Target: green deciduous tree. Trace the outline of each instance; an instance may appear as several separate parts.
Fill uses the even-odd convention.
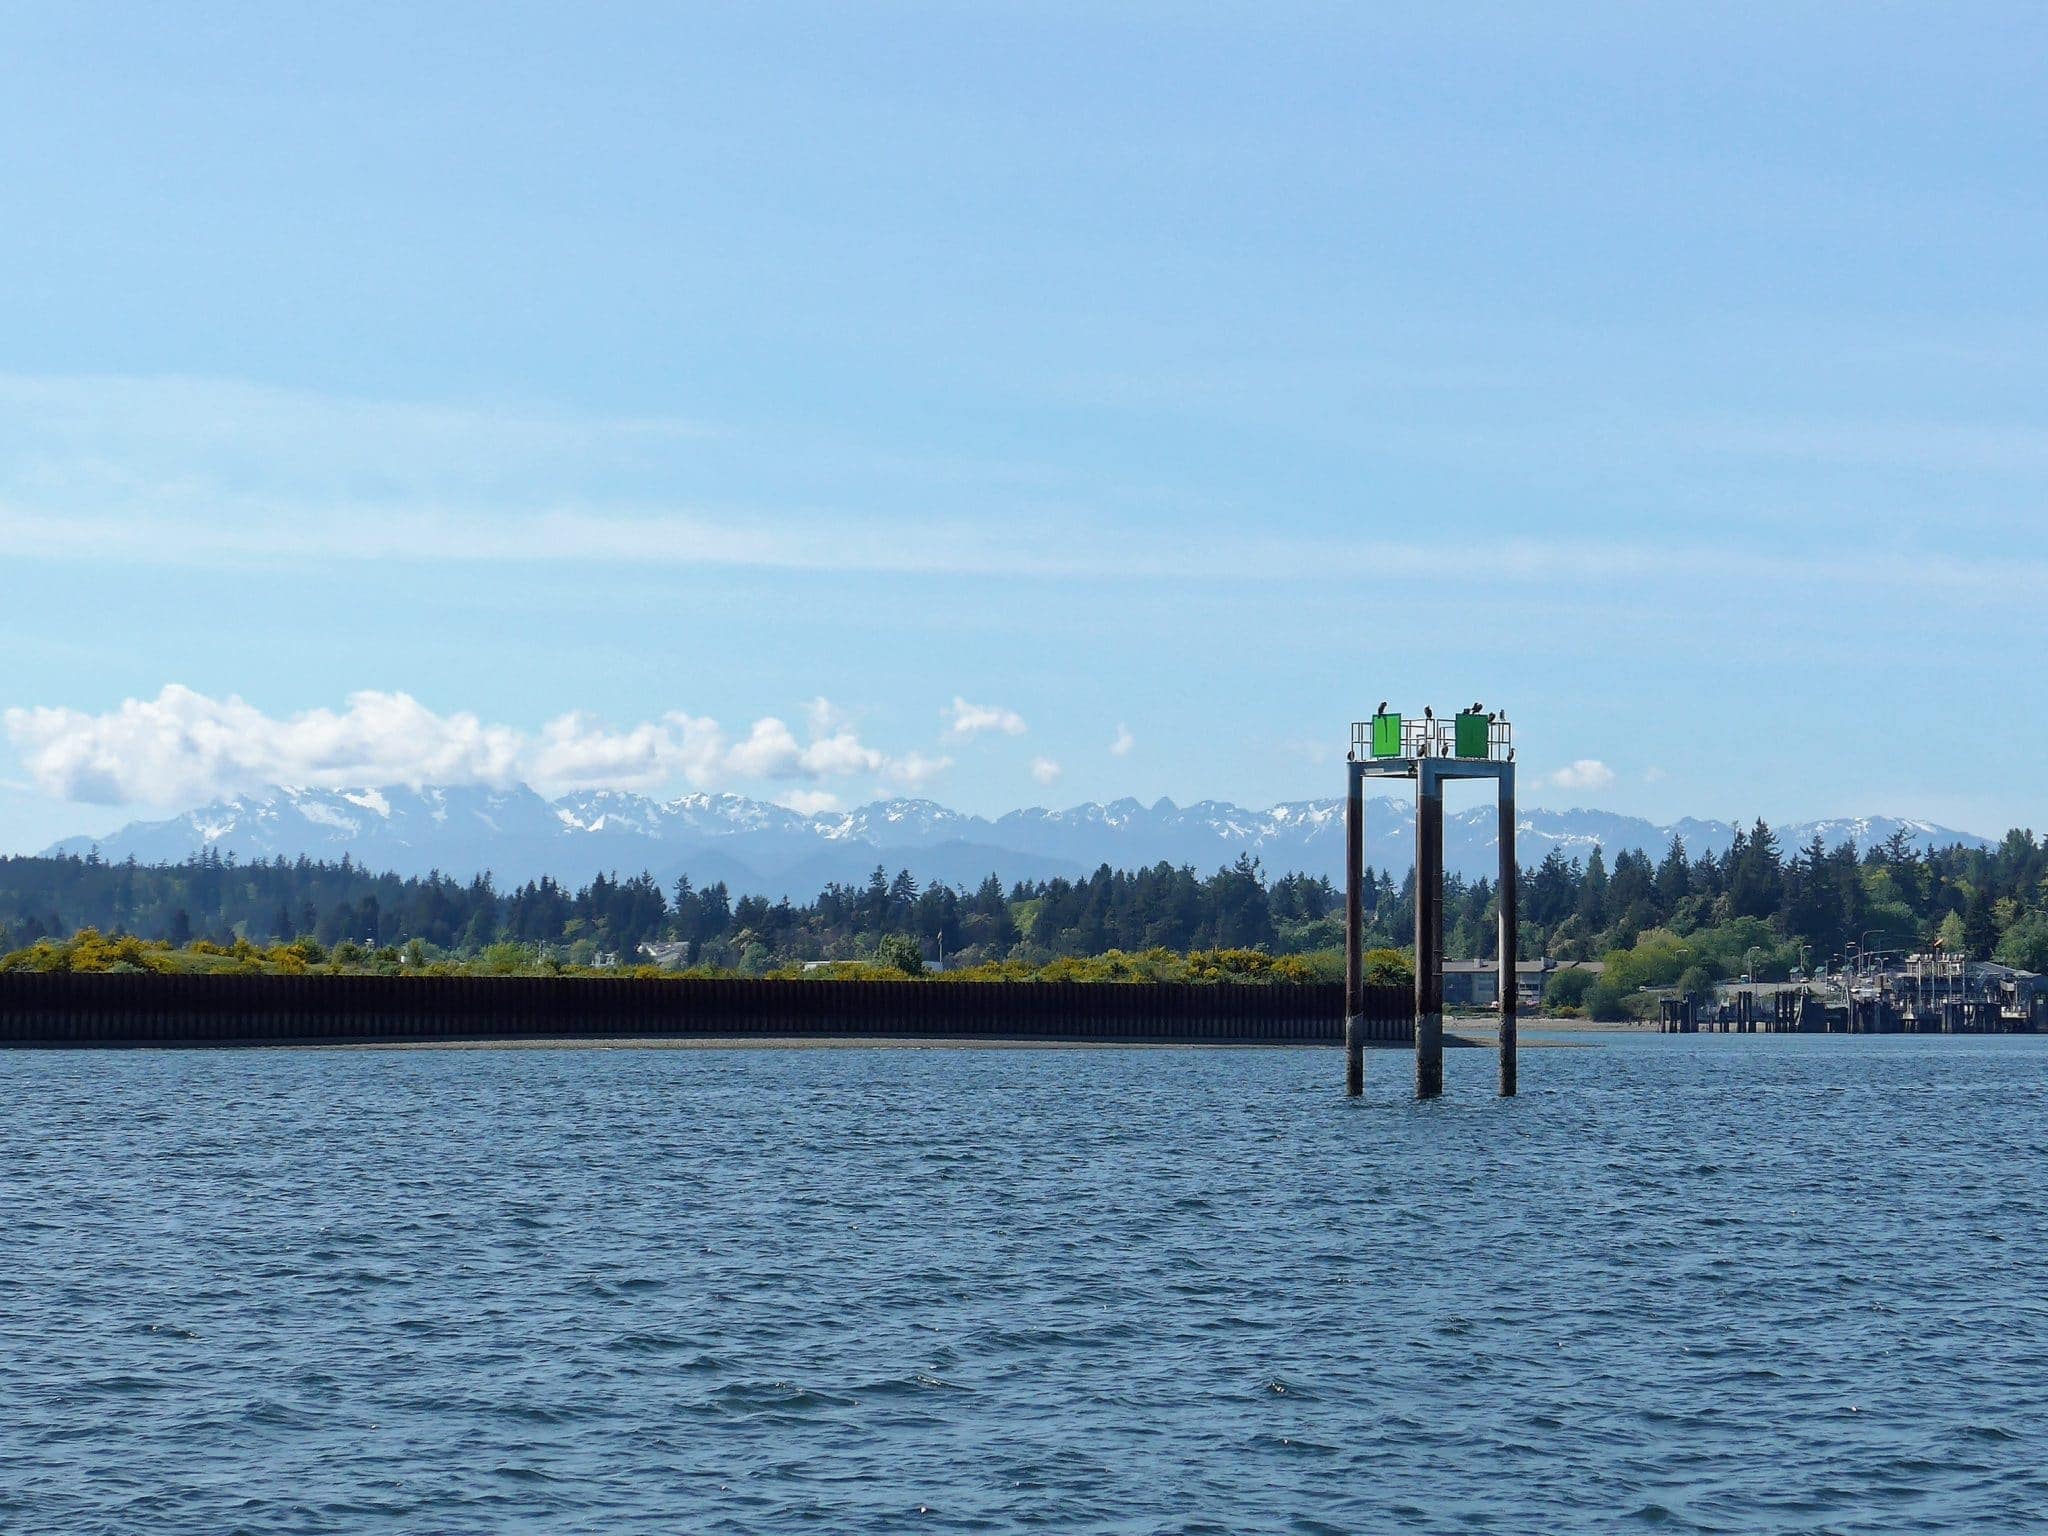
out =
[[[1584,1006],[1588,995],[1598,979],[1593,971],[1576,968],[1558,970],[1550,978],[1545,990],[1544,999],[1545,1005],[1554,1010],[1576,1009]]]
[[[916,939],[906,934],[886,934],[877,943],[873,962],[913,977],[925,975],[925,966],[921,949]]]
[[[2039,973],[2048,974],[2048,912],[2038,909],[2021,914],[2000,939],[1992,956],[2000,963]]]
[[[1942,919],[1937,931],[1937,941],[1946,954],[1955,957],[1961,957],[1967,954],[1968,947],[1963,918],[1959,912],[1951,911]]]

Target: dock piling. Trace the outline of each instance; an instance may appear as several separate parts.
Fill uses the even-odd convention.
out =
[[[1345,827],[1347,882],[1346,927],[1346,960],[1343,1034],[1346,1057],[1346,1095],[1353,1098],[1363,1096],[1365,1031],[1363,1015],[1362,930],[1363,918],[1361,909],[1364,860],[1363,776],[1359,763],[1350,763]]]
[[[1425,758],[1420,765],[1418,800],[1418,840],[1415,895],[1416,1097],[1424,1100],[1442,1093],[1443,803],[1442,784],[1431,761]]]
[[[1515,1096],[1517,1088],[1518,941],[1516,823],[1514,787],[1511,779],[1502,781],[1498,796],[1499,895],[1498,1066],[1498,1091],[1501,1096]]]

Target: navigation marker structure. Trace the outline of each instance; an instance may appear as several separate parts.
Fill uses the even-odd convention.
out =
[[[1512,729],[1503,712],[1483,712],[1478,704],[1444,720],[1427,708],[1419,719],[1388,712],[1384,703],[1369,721],[1353,722],[1347,763],[1346,856],[1347,880],[1345,1002],[1346,1094],[1355,1098],[1363,1094],[1365,1045],[1362,890],[1365,865],[1364,783],[1366,779],[1410,779],[1417,783],[1414,1036],[1417,1098],[1434,1098],[1442,1093],[1443,937],[1443,783],[1453,779],[1492,779],[1497,785],[1499,862],[1499,1093],[1507,1097],[1516,1094],[1517,954],[1515,768]]]

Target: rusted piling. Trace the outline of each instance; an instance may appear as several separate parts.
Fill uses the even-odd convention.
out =
[[[1415,896],[1415,979],[1416,993],[1415,1072],[1416,1096],[1420,1099],[1434,1098],[1442,1093],[1443,933],[1442,910],[1443,882],[1443,787],[1429,760],[1422,761],[1418,789],[1418,839]]]
[[[1498,799],[1499,892],[1498,983],[1499,1035],[1498,1090],[1501,1096],[1515,1096],[1517,1089],[1518,944],[1516,814],[1512,779],[1502,782]]]
[[[1364,1089],[1365,1022],[1363,1016],[1363,916],[1361,908],[1364,861],[1363,775],[1354,761],[1348,776],[1345,829],[1346,845],[1346,960],[1344,1013],[1344,1046],[1346,1054],[1346,1095],[1360,1098]]]

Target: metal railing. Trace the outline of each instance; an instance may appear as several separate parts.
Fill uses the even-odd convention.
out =
[[[1351,723],[1351,757],[1357,761],[1463,757],[1469,760],[1508,761],[1513,757],[1513,725],[1498,716],[1485,716],[1485,752],[1458,752],[1458,720],[1464,717],[1411,717],[1391,714]],[[1398,750],[1375,750],[1391,744],[1381,722],[1398,726]]]

